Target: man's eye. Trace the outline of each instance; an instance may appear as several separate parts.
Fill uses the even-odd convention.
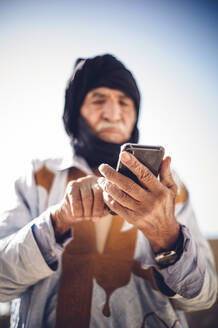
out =
[[[105,101],[103,100],[96,100],[92,102],[94,103],[92,104],[98,104],[96,105],[100,104],[104,104]]]
[[[126,102],[122,101],[120,101],[120,105],[123,106],[127,106],[128,104]]]

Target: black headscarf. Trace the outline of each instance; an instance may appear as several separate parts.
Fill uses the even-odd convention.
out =
[[[120,144],[108,143],[94,136],[80,115],[80,109],[87,93],[93,89],[104,86],[109,88],[121,90],[131,98],[133,99],[135,106],[137,118],[131,137],[125,142],[138,142],[138,133],[137,124],[140,102],[140,94],[135,79],[129,70],[118,60],[113,56],[109,54],[86,59],[79,58],[76,62],[72,77],[71,78],[68,83],[65,94],[65,102],[63,118],[65,129],[68,134],[72,139],[72,141],[76,154],[85,157],[91,167],[97,166],[101,163],[105,162],[115,167],[118,157],[120,148]]]

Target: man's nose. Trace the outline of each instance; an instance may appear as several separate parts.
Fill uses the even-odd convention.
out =
[[[119,103],[113,100],[110,100],[106,105],[104,109],[103,115],[104,119],[106,119],[113,122],[114,121],[119,121],[121,118],[121,109]]]

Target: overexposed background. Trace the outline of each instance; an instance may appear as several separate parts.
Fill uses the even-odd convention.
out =
[[[140,143],[163,145],[172,159],[172,164],[179,173],[190,191],[193,205],[203,234],[208,237],[218,237],[218,217],[217,212],[218,194],[217,190],[218,182],[217,166],[218,160],[218,133],[217,92],[218,72],[217,68],[218,48],[217,40],[218,24],[218,6],[216,0],[195,1],[187,0],[176,1],[162,0],[91,0],[69,1],[0,0],[0,129],[1,151],[0,190],[0,209],[8,208],[10,201],[10,194],[14,179],[24,171],[31,158],[57,156],[70,152],[69,142],[63,128],[62,116],[65,86],[77,57],[86,57],[111,52],[127,65],[133,73],[140,87],[142,98],[140,124],[141,135]]]

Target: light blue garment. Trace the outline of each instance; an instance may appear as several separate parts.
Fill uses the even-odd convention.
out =
[[[65,245],[60,245],[56,243],[50,217],[50,208],[61,201],[64,195],[68,172],[67,168],[73,165],[78,167],[88,174],[92,173],[85,162],[80,158],[75,158],[73,163],[66,164],[58,160],[34,161],[30,170],[25,177],[17,180],[15,187],[16,201],[10,210],[4,213],[0,221],[0,302],[8,301],[13,299],[12,308],[11,327],[34,328],[47,327],[55,327],[57,293],[61,271],[61,255]],[[207,242],[200,233],[189,200],[184,204],[176,204],[176,218],[182,225],[184,237],[184,250],[182,256],[178,262],[162,271],[165,282],[176,294],[170,298],[159,291],[153,290],[149,282],[132,274],[128,285],[117,289],[111,296],[110,305],[112,315],[108,318],[102,315],[102,307],[105,302],[105,292],[95,281],[92,296],[90,328],[112,327],[139,328],[147,325],[152,328],[161,327],[161,319],[170,327],[178,320],[175,327],[188,327],[182,311],[194,311],[210,307],[215,302],[217,289],[216,274],[211,251]],[[137,240],[134,258],[142,263],[144,268],[155,266],[154,255],[148,241],[140,231],[138,231]],[[44,166],[54,174],[54,179],[49,193],[42,187],[35,184],[34,173]],[[125,222],[121,230],[127,230],[132,227],[129,223]],[[57,260],[57,270],[52,270],[49,265]],[[33,225],[37,242],[32,231]]]

